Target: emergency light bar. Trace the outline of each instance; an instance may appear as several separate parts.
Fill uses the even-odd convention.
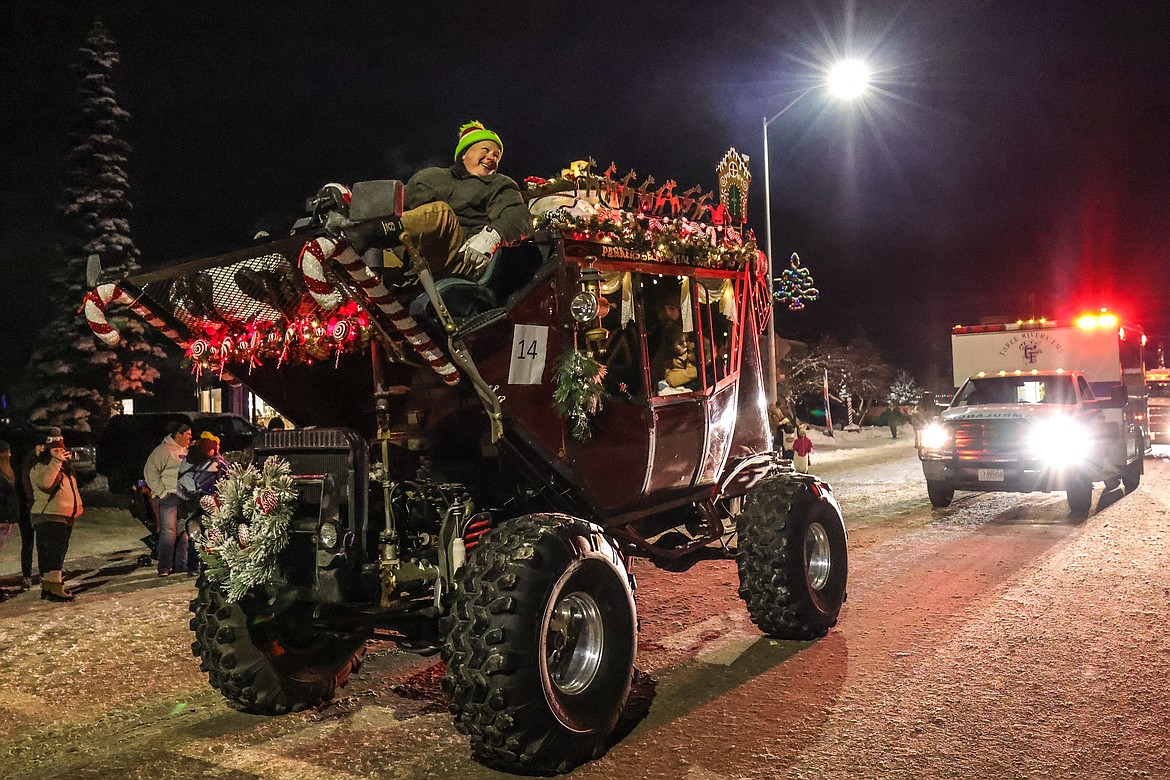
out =
[[[953,325],[952,334],[1003,332],[1025,330],[1035,330],[1068,327],[1068,323],[1042,317],[1012,322],[966,326],[959,324]],[[1081,330],[1110,329],[1120,326],[1120,317],[1103,309],[1097,313],[1086,313],[1075,318],[1072,323]],[[1124,329],[1121,329],[1121,339],[1125,338]]]

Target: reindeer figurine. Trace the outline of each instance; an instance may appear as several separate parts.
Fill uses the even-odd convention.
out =
[[[628,205],[631,209],[637,206],[637,194],[635,189],[629,185],[637,178],[636,170],[632,169],[619,180],[619,207],[625,208]]]
[[[636,203],[638,210],[644,212],[650,211],[653,205],[655,196],[647,190],[650,186],[656,183],[655,179],[652,175],[646,177],[642,184],[637,188],[636,193],[637,198]]]
[[[662,214],[669,203],[670,207],[672,216],[677,213],[679,204],[679,198],[674,194],[674,190],[678,183],[669,178],[663,186],[657,190],[653,212],[657,214]]]
[[[696,221],[701,221],[704,213],[711,208],[705,204],[713,197],[713,191],[708,191],[701,196],[695,203],[692,218]]]
[[[701,189],[701,185],[696,185],[683,192],[679,198],[680,209],[681,213],[685,214],[689,212],[695,204],[693,198]]]

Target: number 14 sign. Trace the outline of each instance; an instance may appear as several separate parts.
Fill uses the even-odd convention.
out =
[[[537,325],[515,325],[508,383],[517,385],[530,384],[540,384],[546,361],[548,327]]]

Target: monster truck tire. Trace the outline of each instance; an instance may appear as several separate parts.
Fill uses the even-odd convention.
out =
[[[954,494],[954,488],[949,486],[944,482],[940,480],[931,480],[927,479],[927,489],[929,500],[933,507],[938,508],[946,508],[953,502]]]
[[[603,752],[628,698],[633,675],[637,624],[632,584],[621,556],[597,525],[564,515],[532,515],[506,521],[483,538],[458,575],[449,615],[444,621],[445,639],[441,653],[447,669],[443,682],[457,729],[470,737],[473,758],[489,766],[527,773],[564,772]]]
[[[1079,478],[1066,489],[1066,500],[1073,519],[1079,521],[1087,517],[1091,509],[1093,487],[1092,482],[1084,478]]]
[[[752,621],[769,636],[782,639],[810,639],[823,636],[835,625],[846,595],[847,573],[847,538],[843,520],[833,502],[819,499],[803,482],[781,477],[763,481],[747,494],[744,510],[738,519],[738,541],[737,562],[740,579],[739,593],[745,602]]]
[[[193,616],[189,626],[195,634],[191,652],[201,660],[200,668],[209,675],[210,682],[235,708],[249,713],[277,715],[300,710],[333,697],[336,690],[346,684],[350,675],[359,668],[364,658],[365,642],[362,636],[329,630],[311,621],[312,605],[293,602],[256,590],[235,604],[229,603],[219,585],[201,575],[197,583],[197,595],[189,604]]]

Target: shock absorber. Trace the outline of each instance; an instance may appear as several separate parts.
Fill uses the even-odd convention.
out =
[[[389,442],[387,438],[381,438],[382,469],[380,481],[383,490],[384,506],[384,527],[379,535],[380,547],[380,576],[382,588],[382,601],[387,602],[390,595],[395,592],[397,584],[397,574],[399,567],[399,536],[394,515],[392,498],[394,487],[388,467],[389,459]]]

